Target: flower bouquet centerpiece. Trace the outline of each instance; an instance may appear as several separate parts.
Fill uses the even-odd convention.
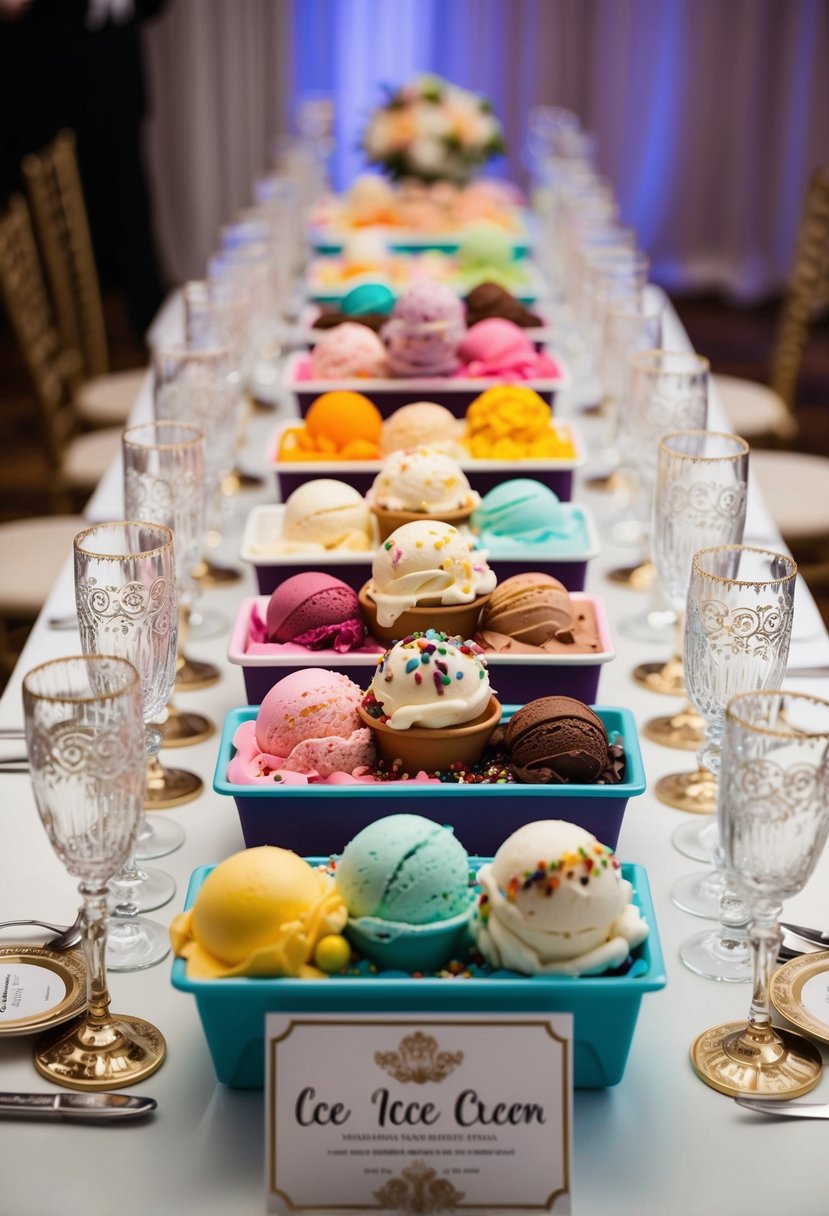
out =
[[[502,129],[488,100],[433,75],[424,75],[390,93],[386,103],[372,112],[363,137],[363,145],[369,161],[382,167],[393,179],[412,178],[427,182],[442,181],[465,183],[474,171],[493,157],[505,151]]]

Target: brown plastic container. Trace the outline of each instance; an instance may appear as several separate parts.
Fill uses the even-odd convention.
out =
[[[401,760],[405,772],[413,775],[422,770],[430,773],[447,769],[456,761],[468,767],[480,760],[487,743],[500,720],[502,710],[500,702],[492,695],[485,711],[470,721],[456,726],[441,728],[430,728],[415,726],[402,730],[393,728],[372,717],[360,706],[358,712],[362,723],[371,728],[379,755],[388,765]]]
[[[473,637],[480,613],[489,598],[488,594],[479,596],[469,603],[450,605],[435,604],[415,607],[403,612],[391,626],[381,626],[377,620],[377,604],[366,592],[371,580],[363,585],[358,594],[360,608],[369,634],[386,647],[414,632],[422,632],[430,628],[467,640]]]

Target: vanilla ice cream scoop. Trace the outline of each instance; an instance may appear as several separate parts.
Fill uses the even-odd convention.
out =
[[[473,931],[480,951],[491,965],[527,974],[595,974],[623,964],[631,949],[646,939],[649,928],[632,902],[633,888],[621,875],[619,864],[611,851],[583,828],[557,819],[529,823],[511,835],[500,847],[492,862],[479,868],[478,877],[481,892],[473,919]]]
[[[418,512],[441,518],[444,512],[473,511],[480,502],[480,496],[472,490],[465,474],[456,460],[442,452],[425,446],[394,451],[388,456],[375,479],[368,497],[371,505],[382,510]]]
[[[452,525],[432,520],[417,520],[398,527],[378,548],[372,564],[372,577],[365,590],[376,605],[378,623],[389,627],[409,608],[432,604],[448,605],[470,603],[479,596],[488,594],[496,585],[496,576],[487,564],[485,552],[473,550],[471,543]]]
[[[289,497],[285,505],[283,520],[281,547],[287,550],[345,550],[364,551],[373,547],[374,538],[370,512],[364,499],[350,484],[333,479],[314,479],[298,487]]]
[[[363,702],[364,708],[394,729],[406,730],[410,727],[444,728],[470,722],[484,712],[490,701],[491,691],[486,664],[481,648],[471,641],[463,641],[432,629],[395,643],[380,660]]]

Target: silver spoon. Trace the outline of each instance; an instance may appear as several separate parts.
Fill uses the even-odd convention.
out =
[[[49,930],[56,935],[44,942],[44,947],[58,952],[72,947],[78,944],[81,939],[80,914],[71,926],[59,926],[35,919],[23,920],[13,920],[0,922],[0,929],[17,926],[38,926]]]

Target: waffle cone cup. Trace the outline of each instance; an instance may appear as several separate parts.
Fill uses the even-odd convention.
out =
[[[457,526],[468,520],[474,510],[472,506],[459,508],[453,511],[443,511],[438,514],[381,508],[370,503],[370,510],[376,519],[381,543],[399,527],[410,522],[432,520]]]
[[[360,608],[369,634],[382,644],[388,646],[414,632],[422,632],[430,628],[467,640],[473,637],[481,611],[489,598],[489,594],[479,596],[469,603],[451,605],[427,604],[406,610],[389,626],[381,626],[377,620],[377,605],[368,593],[369,581],[358,592]]]
[[[471,721],[450,727],[434,728],[415,726],[402,730],[393,728],[370,715],[359,705],[358,710],[362,724],[371,728],[379,756],[389,765],[401,761],[403,771],[412,776],[422,770],[431,773],[447,770],[456,761],[468,768],[479,761],[490,738],[501,718],[501,704],[493,694],[485,710]]]

